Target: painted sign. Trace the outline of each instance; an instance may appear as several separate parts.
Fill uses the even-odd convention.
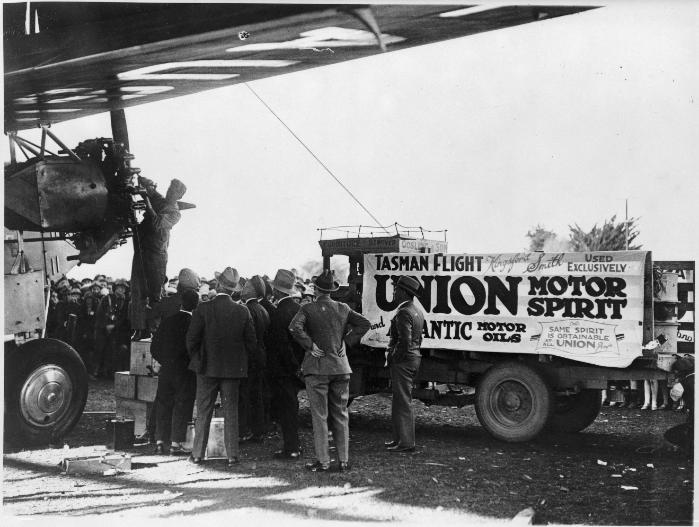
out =
[[[369,254],[364,257],[363,312],[373,325],[363,340],[364,344],[375,347],[386,347],[389,341],[388,328],[398,306],[393,297],[393,281],[402,275],[411,275],[421,282],[423,289],[415,304],[424,312],[423,347],[488,352],[546,354],[602,366],[625,367],[641,355],[644,305],[644,265],[649,253],[642,251],[566,253],[466,254],[415,254],[397,253]]]

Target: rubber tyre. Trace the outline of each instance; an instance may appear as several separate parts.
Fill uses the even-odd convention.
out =
[[[482,426],[495,438],[509,442],[523,442],[532,439],[544,430],[554,410],[554,398],[550,386],[542,375],[535,368],[519,362],[505,362],[493,366],[483,374],[477,387],[475,407],[477,416]]]
[[[549,428],[553,431],[567,433],[576,433],[584,429],[594,422],[600,412],[602,405],[602,395],[601,390],[583,390],[579,393],[574,395],[559,397],[555,398],[554,412],[549,422]]]
[[[34,445],[47,444],[59,440],[71,431],[80,418],[86,403],[88,390],[88,377],[84,363],[76,351],[66,343],[55,339],[35,339],[20,346],[6,345],[5,358],[5,392],[4,433],[10,444]]]

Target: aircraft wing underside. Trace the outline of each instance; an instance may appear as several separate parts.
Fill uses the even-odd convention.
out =
[[[5,132],[16,131],[163,99],[364,57],[387,51],[393,51],[585,11],[592,6],[380,5],[376,6],[233,4],[199,4],[33,3],[4,4]]]

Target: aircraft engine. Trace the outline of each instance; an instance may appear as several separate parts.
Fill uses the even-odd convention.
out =
[[[79,254],[68,257],[83,263],[94,263],[110,249],[125,242],[137,220],[137,211],[145,207],[140,195],[143,190],[138,187],[136,175],[141,171],[129,165],[133,157],[121,144],[105,137],[81,142],[70,156],[48,156],[32,158],[22,164],[6,166],[5,183],[5,227],[14,230],[60,233],[72,241]]]

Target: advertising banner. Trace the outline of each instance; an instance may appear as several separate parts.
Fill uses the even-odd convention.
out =
[[[463,254],[369,254],[364,256],[363,313],[373,325],[361,342],[374,347],[388,346],[390,322],[398,306],[393,297],[393,282],[403,275],[414,276],[423,286],[422,294],[414,301],[425,314],[422,347],[489,352],[547,354],[607,367],[626,367],[641,354],[643,332],[645,251],[567,253]]]

